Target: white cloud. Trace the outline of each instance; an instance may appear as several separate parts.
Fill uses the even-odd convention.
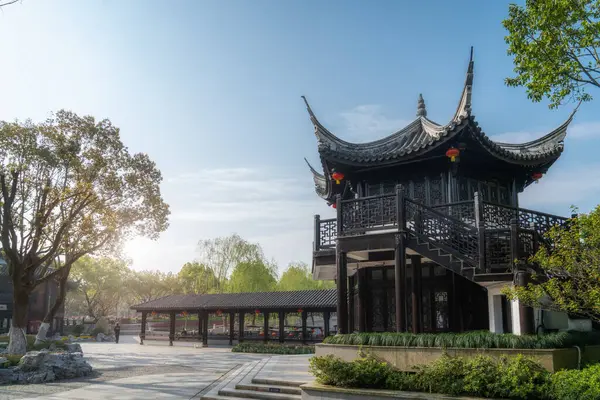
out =
[[[508,143],[525,143],[539,138],[551,132],[552,128],[551,128],[546,131],[524,131],[508,132],[495,135],[491,137],[494,141]],[[578,139],[587,139],[600,137],[600,122],[584,122],[570,125],[567,131],[567,138]]]
[[[141,239],[136,239],[127,245],[127,253],[134,261],[133,267],[137,269],[158,269],[177,272],[184,263],[197,257],[196,249],[198,240],[238,233],[247,240],[260,243],[268,258],[274,257],[282,270],[292,260],[300,260],[311,264],[312,227],[314,214],[320,213],[331,218],[334,212],[315,194],[312,180],[309,173],[304,169],[231,168],[227,169],[205,169],[168,178],[163,186],[164,197],[171,206],[171,226],[157,242]]]
[[[378,105],[359,105],[350,110],[340,114],[344,122],[346,132],[351,139],[365,141],[369,141],[378,139],[393,133],[404,127],[411,122],[403,119],[390,118],[384,114],[383,106]]]

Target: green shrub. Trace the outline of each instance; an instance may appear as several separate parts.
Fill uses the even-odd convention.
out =
[[[453,395],[459,395],[464,393],[464,379],[467,372],[467,363],[464,358],[452,357],[445,355],[429,365],[417,368],[417,372],[413,378],[413,388],[415,390],[433,393],[441,393]]]
[[[106,332],[101,327],[97,327],[93,329],[90,334],[91,336],[95,337],[100,333],[106,334]]]
[[[554,374],[551,379],[551,392],[555,400],[591,400],[600,399],[600,364],[593,364],[581,370],[570,370],[560,371]]]
[[[293,345],[271,344],[244,342],[236,345],[232,348],[232,352],[253,353],[282,354],[290,355],[291,354],[314,354],[315,351],[314,346],[308,345]]]
[[[529,335],[497,334],[486,331],[473,331],[475,332],[457,333],[425,334],[399,333],[363,333],[341,334],[325,338],[324,343],[334,344],[410,347],[468,348],[497,348],[530,349],[568,348],[575,345],[579,346],[594,345],[600,344],[600,332],[561,332],[542,335]]]
[[[22,357],[22,355],[14,355],[4,354],[1,356],[5,358],[9,361],[8,362],[4,367],[14,366],[18,365],[18,364]]]
[[[82,324],[78,324],[80,325],[76,325],[72,328],[72,332],[73,336],[75,336],[79,337],[83,332],[85,328],[86,327]]]

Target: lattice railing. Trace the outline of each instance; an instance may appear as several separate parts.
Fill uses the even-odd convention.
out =
[[[386,228],[392,228],[397,225],[397,213],[396,209],[397,205],[397,198],[395,194],[368,197],[342,201],[341,210],[342,225],[342,231],[344,235],[361,234],[368,231],[385,229]]]
[[[324,220],[319,220],[319,248],[325,249],[328,248],[334,248],[336,244],[337,234],[337,223],[336,219],[328,219]]]
[[[471,201],[464,201],[439,205],[432,207],[434,210],[441,212],[461,221],[469,225],[476,226],[476,221],[475,212],[474,201],[470,200]]]
[[[521,208],[517,208],[485,202],[483,204],[483,219],[486,229],[510,229],[511,220],[515,219],[520,229],[532,230],[543,236],[554,226],[564,226],[568,219],[563,217],[558,216]]]
[[[475,265],[479,257],[478,234],[477,230],[471,226],[459,220],[409,199],[405,199],[405,216],[408,230],[411,230],[418,236],[434,243],[452,253],[462,256]]]

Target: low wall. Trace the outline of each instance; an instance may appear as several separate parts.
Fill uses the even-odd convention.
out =
[[[377,346],[363,346],[328,344],[316,344],[315,349],[315,356],[321,356],[332,354],[346,361],[352,361],[359,358],[359,351],[385,361],[403,371],[413,371],[413,366],[429,364],[438,359],[445,353],[451,356],[466,357],[472,357],[483,354],[494,357],[524,355],[535,359],[551,373],[563,369],[570,369],[577,368],[579,356],[577,348],[553,349],[484,349],[450,348],[446,349],[436,348]],[[600,346],[588,346],[581,349],[581,363],[589,361],[600,361]]]
[[[317,383],[309,383],[300,386],[302,393],[302,400],[368,400],[412,399],[425,400],[484,400],[484,399],[469,397],[460,397],[429,393],[407,392],[367,389],[350,389],[321,385]]]

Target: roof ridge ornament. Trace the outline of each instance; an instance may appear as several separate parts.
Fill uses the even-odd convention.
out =
[[[424,100],[422,94],[419,94],[418,104],[417,111],[417,117],[425,117],[427,116],[427,112]]]

